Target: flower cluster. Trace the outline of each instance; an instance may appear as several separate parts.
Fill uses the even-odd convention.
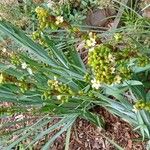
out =
[[[47,10],[41,7],[37,7],[35,10],[35,11],[37,14],[38,19],[40,24],[40,29],[44,29],[44,28],[49,26],[47,19],[48,19],[49,14]]]
[[[32,88],[33,87],[31,83],[30,82],[26,80],[27,79],[23,77],[18,79],[17,77],[7,74],[4,72],[2,73],[0,73],[0,85],[3,84],[7,84],[7,83],[16,85],[22,93],[23,93]]]
[[[126,61],[124,61],[124,57],[125,51],[117,52],[113,51],[113,49],[109,48],[109,46],[103,44],[99,44],[101,45],[96,46],[93,51],[90,51],[88,56],[88,64],[91,68],[95,79],[91,80],[92,86],[93,88],[98,89],[101,85],[102,84],[114,84],[121,83],[121,81],[128,79],[130,79],[132,74],[130,69],[127,64],[129,63]]]
[[[139,58],[138,56],[137,61],[138,66],[143,67],[150,63],[150,58],[145,55],[146,56],[139,54]]]
[[[25,70],[30,74],[28,75],[33,75],[33,72],[29,65],[25,62],[22,61],[24,60],[21,60],[19,56],[14,53],[15,54],[11,55],[11,63],[15,65],[15,66],[19,66],[20,67],[21,65],[21,69]]]
[[[26,82],[25,79],[21,78],[23,79],[18,79],[15,77],[4,73],[0,73],[0,84],[11,83],[12,85],[12,83],[16,85],[18,88],[19,86],[19,90],[23,93],[31,88],[31,83]]]
[[[96,46],[96,35],[91,32],[90,31],[88,38],[87,40],[86,38],[85,44],[86,48],[90,49],[89,50],[89,51],[93,51],[94,49],[95,44]]]
[[[11,63],[15,65],[15,66],[19,66],[21,64],[21,60],[19,56],[14,53],[11,57]]]
[[[48,92],[47,90],[44,94],[44,96],[46,99],[51,97],[54,96],[63,103],[68,101],[69,97],[74,95],[74,93],[68,85],[64,84],[63,83],[58,81],[56,77],[54,77],[54,80],[48,80],[48,83],[47,83],[49,87]]]
[[[61,27],[64,21],[63,17],[61,16],[54,16],[50,14],[48,10],[42,7],[38,7],[35,9],[35,13],[36,12],[39,24],[39,28],[37,28],[37,30],[35,32],[34,31],[32,36],[34,40],[38,40],[39,43],[44,46],[47,47],[47,44],[44,38],[43,34],[44,30],[48,29],[46,28],[51,28],[52,30],[56,30],[60,27]]]
[[[48,80],[48,87],[49,85],[51,89],[58,92],[55,93],[68,94],[66,93],[70,94],[74,94],[73,93],[69,86],[65,84],[63,84],[63,83],[58,81],[56,77],[54,80]]]
[[[20,89],[22,93],[23,93],[29,89],[29,86],[25,81],[21,80],[23,81],[18,81],[15,83]]]
[[[64,22],[62,21],[64,21],[62,16],[57,16],[56,19],[55,23],[57,24],[55,25],[58,25],[62,23]]]
[[[145,110],[150,112],[150,102],[147,102],[143,100],[141,100],[137,102],[136,103],[134,106],[135,109],[138,110]]]
[[[56,28],[64,22],[63,16],[54,16],[50,14],[48,10],[42,7],[37,7],[35,10],[36,13],[38,18],[40,30],[44,30],[45,28],[50,27],[55,29]]]

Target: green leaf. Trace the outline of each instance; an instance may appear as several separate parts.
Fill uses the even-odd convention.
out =
[[[11,24],[3,20],[0,20],[0,30],[2,31],[9,36],[22,45],[22,46],[26,47],[30,54],[32,54],[36,60],[39,60],[43,62],[52,66],[53,66],[57,67],[57,63],[55,62],[51,59],[50,58],[45,50],[38,44],[34,42],[33,41],[33,40],[28,37],[21,31],[15,27]]]
[[[50,139],[49,140],[42,148],[42,150],[48,150],[49,149],[51,144],[64,132],[68,130],[73,124],[77,117],[77,115],[71,115],[69,116],[68,114],[68,117],[71,117],[67,119],[69,120],[65,123],[65,124],[60,130],[59,132],[58,132]]]
[[[80,116],[87,120],[91,122],[99,127],[104,127],[104,121],[97,113],[97,115],[88,111],[84,111],[82,115]]]
[[[68,69],[69,67],[68,68],[69,61],[68,63],[67,59],[61,50],[58,50],[54,43],[54,41],[53,41],[46,36],[45,37],[46,43],[47,43],[49,48],[50,48],[54,55],[60,62],[62,65]]]
[[[84,64],[79,54],[75,48],[72,48],[72,50],[70,50],[71,59],[73,62],[74,66],[79,66],[77,67],[82,68],[82,72],[84,70],[85,72],[86,69]]]
[[[43,119],[48,115],[45,116],[39,120],[34,124],[32,125],[28,128],[26,129],[28,130],[23,130],[27,132],[26,133],[24,132],[23,136],[21,132],[21,137],[20,137],[9,145],[10,146],[6,147],[6,150],[13,150],[11,149],[22,141],[24,140],[34,132],[38,129],[39,129],[46,124],[52,120],[50,119],[49,118],[47,123],[47,119],[46,121],[45,119],[43,123]]]
[[[69,150],[69,146],[71,133],[71,127],[69,127],[69,129],[67,131],[66,136],[65,149],[65,150]]]

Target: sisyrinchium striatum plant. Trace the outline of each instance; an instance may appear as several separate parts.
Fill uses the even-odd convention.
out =
[[[137,35],[136,39],[131,38],[128,30],[120,28],[115,31],[107,31],[101,34],[89,31],[86,31],[79,27],[73,25],[60,14],[53,14],[48,7],[38,6],[35,10],[35,14],[37,18],[33,33],[20,30],[9,22],[3,19],[0,20],[0,30],[5,41],[10,41],[7,46],[1,46],[0,55],[0,102],[10,102],[10,107],[0,107],[0,119],[17,114],[21,115],[19,120],[14,120],[13,125],[18,123],[22,124],[21,128],[14,130],[9,134],[5,129],[10,125],[7,122],[0,126],[1,141],[0,145],[5,149],[13,149],[23,143],[25,149],[30,148],[35,145],[37,141],[42,140],[43,138],[57,130],[51,138],[47,139],[45,137],[45,142],[41,149],[48,149],[52,144],[62,133],[67,131],[66,146],[67,150],[71,128],[78,117],[86,119],[90,121],[99,127],[104,127],[105,122],[102,116],[90,111],[94,106],[99,105],[107,110],[111,113],[116,115],[128,122],[143,136],[143,141],[145,138],[150,139],[150,115],[149,111],[150,99],[149,93],[142,83],[141,76],[149,75],[150,63],[149,56],[142,44]],[[81,41],[83,45],[82,49],[88,53],[86,56],[88,60],[84,63],[77,48]],[[103,40],[105,33],[114,37],[110,40]],[[22,117],[26,114],[36,117],[30,118]],[[33,121],[29,126],[24,123],[29,120]],[[53,124],[54,118],[59,119]],[[45,127],[49,122],[52,126]]]

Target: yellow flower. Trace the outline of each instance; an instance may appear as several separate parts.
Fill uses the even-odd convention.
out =
[[[3,48],[2,51],[4,53],[7,51],[6,48]]]
[[[2,72],[0,75],[0,84],[3,82],[4,78]]]
[[[120,41],[122,39],[122,35],[118,33],[117,32],[114,36],[114,37],[116,41]]]
[[[96,42],[94,38],[89,38],[91,39],[86,40],[86,45],[89,47],[95,46]]]
[[[136,113],[138,112],[138,110],[134,104],[133,107],[132,111]]]
[[[56,19],[56,23],[55,21],[56,25],[58,25],[64,21],[62,16],[57,16]]]
[[[26,62],[25,62],[21,64],[22,69],[26,69],[27,67],[27,66]]]
[[[93,50],[96,48],[93,47],[91,48],[89,48],[89,52],[95,51]]]
[[[121,83],[121,79],[123,79],[118,75],[117,75],[114,80],[115,80],[115,83]]]
[[[63,99],[62,98],[62,95],[58,95],[57,98],[59,100]]]
[[[113,54],[109,54],[108,56],[108,60],[113,63],[114,61],[115,63],[115,58],[111,55]]]
[[[92,86],[92,88],[99,89],[101,86],[100,82],[96,81],[96,79],[92,79],[94,80],[91,80]]]
[[[89,36],[90,40],[91,38],[96,39],[96,35],[92,32],[89,32]]]
[[[33,75],[32,69],[31,68],[27,68],[28,73],[31,75]]]
[[[54,80],[57,81],[57,77],[55,76],[54,75]]]
[[[37,6],[39,7],[36,7],[35,12],[38,13],[40,11],[41,7]]]
[[[92,38],[93,37],[93,33],[91,32],[89,32],[89,37]]]
[[[112,74],[116,73],[115,72],[115,68],[113,67],[110,68]]]
[[[36,14],[37,12],[38,17],[43,17],[43,18],[48,16],[48,11],[47,10],[43,8],[38,6],[35,10]]]

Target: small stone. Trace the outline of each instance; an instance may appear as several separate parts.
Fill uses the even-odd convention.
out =
[[[106,9],[99,9],[91,11],[88,13],[86,20],[87,25],[94,26],[105,26],[105,25],[108,21],[108,17],[112,16],[116,14],[116,11],[113,9],[108,8]]]

